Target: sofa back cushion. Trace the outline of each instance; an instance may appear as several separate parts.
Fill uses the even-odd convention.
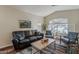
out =
[[[23,31],[14,31],[13,34],[13,38],[15,39],[22,40],[26,37],[25,36]]]
[[[52,35],[51,31],[49,31],[47,30],[45,35]]]
[[[76,40],[78,35],[78,33],[74,32],[69,32],[68,34],[68,38],[71,40]]]

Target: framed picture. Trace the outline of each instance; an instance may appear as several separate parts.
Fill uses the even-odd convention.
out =
[[[19,27],[22,28],[31,28],[31,21],[27,20],[19,20]]]

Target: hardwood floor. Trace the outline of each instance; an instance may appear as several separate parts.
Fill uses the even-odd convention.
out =
[[[14,52],[15,51],[13,46],[10,46],[0,49],[0,54],[9,54]]]

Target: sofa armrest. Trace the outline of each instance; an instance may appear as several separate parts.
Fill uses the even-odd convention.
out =
[[[68,38],[68,36],[63,36],[64,38]]]
[[[15,39],[12,40],[13,44],[13,45],[16,51],[19,47],[19,40]]]
[[[12,42],[14,43],[18,43],[20,41],[17,39],[13,39]]]

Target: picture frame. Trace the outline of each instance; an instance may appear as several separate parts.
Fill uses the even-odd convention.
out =
[[[22,28],[31,28],[31,21],[27,20],[19,20],[19,27]]]

